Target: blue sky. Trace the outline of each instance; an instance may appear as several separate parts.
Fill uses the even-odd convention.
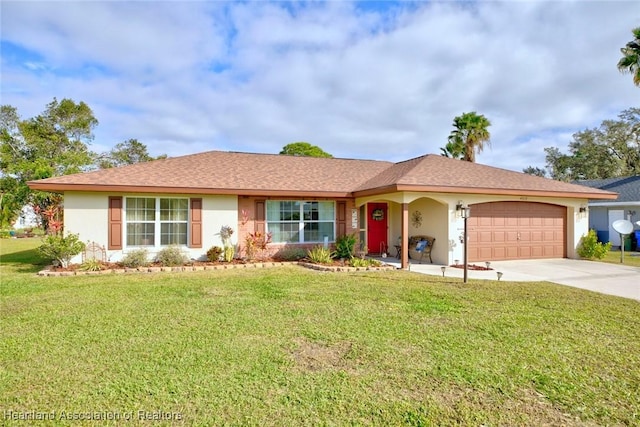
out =
[[[544,165],[544,147],[555,146],[565,150],[574,132],[594,127],[629,107],[638,107],[640,89],[616,69],[621,47],[632,38],[631,29],[640,25],[640,7],[633,1],[385,2],[105,2],[5,1],[1,2],[1,103],[16,106],[23,119],[39,114],[54,97],[87,102],[99,120],[91,149],[102,151],[133,137],[147,145],[151,154],[181,155],[210,150],[276,153],[289,142],[308,141],[339,157],[398,161],[435,152],[446,143],[454,116],[473,110],[491,119],[491,147],[478,156],[478,162],[513,170]]]

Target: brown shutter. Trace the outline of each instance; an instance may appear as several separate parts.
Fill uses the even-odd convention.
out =
[[[123,235],[122,222],[122,218],[123,198],[120,196],[109,196],[108,201],[108,250],[121,250],[123,247],[122,239]]]
[[[190,201],[190,213],[189,228],[190,232],[189,247],[194,248],[202,248],[203,243],[202,240],[202,198],[191,198]]]
[[[265,225],[266,216],[265,215],[265,200],[256,200],[255,205],[255,222],[254,231],[256,232],[265,233],[266,228]]]
[[[336,205],[337,205],[337,210],[336,214],[337,220],[337,233],[336,237],[343,236],[347,234],[346,224],[346,202],[342,201],[338,201]]]

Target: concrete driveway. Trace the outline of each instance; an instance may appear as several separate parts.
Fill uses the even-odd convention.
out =
[[[496,261],[489,266],[494,270],[486,271],[480,271],[468,270],[469,279],[483,279],[496,280],[498,271],[503,273],[502,280],[515,281],[547,281],[611,295],[640,300],[640,268],[600,262],[569,259],[542,259],[534,260]],[[411,271],[427,274],[442,276],[441,265],[431,264],[412,264],[410,267]],[[445,277],[463,277],[463,270],[446,266]],[[387,263],[399,266],[399,260],[393,258],[379,259]],[[484,263],[474,263],[478,265],[484,265]]]

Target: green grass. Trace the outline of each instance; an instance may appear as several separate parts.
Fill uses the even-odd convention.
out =
[[[625,251],[624,256],[624,260],[623,265],[633,266],[640,267],[640,252],[636,251]],[[621,250],[616,250],[614,251],[609,251],[601,261],[611,263],[620,264],[621,258]]]
[[[56,424],[77,424],[59,419],[61,411],[80,413],[107,411],[136,418],[139,410],[180,413],[184,425],[609,425],[640,425],[640,303],[547,283],[472,281],[466,286],[458,280],[405,272],[355,273],[322,273],[295,267],[268,269],[46,278],[34,276],[39,261],[33,249],[39,240],[0,240],[1,270],[0,333],[0,410],[56,412]]]

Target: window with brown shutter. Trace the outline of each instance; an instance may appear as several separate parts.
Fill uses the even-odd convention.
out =
[[[202,240],[202,198],[191,198],[190,201],[190,213],[189,226],[190,232],[189,247],[194,248],[202,248],[203,243]]]
[[[346,215],[347,215],[346,202],[340,200],[337,204],[337,213],[336,211],[337,217],[337,237],[343,236],[347,234],[347,227],[346,229],[347,224]]]
[[[122,225],[122,219],[123,198],[120,196],[109,196],[108,201],[108,250],[122,250],[122,245],[123,232]]]
[[[265,211],[265,200],[256,200],[255,205],[255,232],[265,233],[266,228],[265,223],[266,218]]]

